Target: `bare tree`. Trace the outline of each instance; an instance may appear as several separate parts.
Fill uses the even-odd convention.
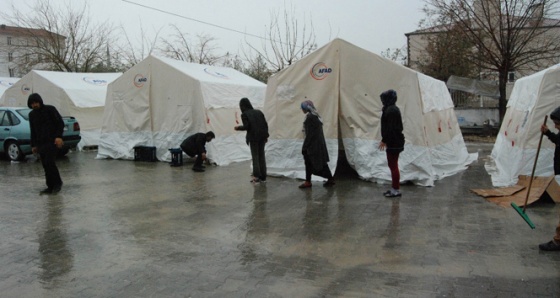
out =
[[[549,18],[559,13],[559,0],[425,0],[428,5],[426,10],[437,16],[442,16],[450,21],[461,34],[461,37],[474,46],[472,54],[465,57],[475,64],[483,71],[489,71],[497,73],[500,93],[499,106],[500,120],[504,116],[506,108],[506,86],[508,79],[508,73],[525,69],[537,69],[557,61],[560,54],[560,20]]]
[[[248,51],[243,51],[249,63],[260,63],[251,67],[258,69],[264,62],[273,73],[281,70],[292,64],[317,48],[315,41],[315,35],[312,22],[308,25],[304,20],[303,25],[295,18],[295,10],[292,6],[291,12],[285,9],[281,18],[278,12],[271,12],[271,20],[262,42],[260,50],[249,42],[245,42],[249,49]],[[255,55],[251,54],[254,50]]]
[[[25,73],[34,68],[73,72],[88,72],[95,68],[99,69],[108,62],[107,53],[107,48],[111,40],[112,27],[109,23],[93,24],[89,16],[87,5],[77,8],[72,7],[73,1],[68,1],[58,9],[48,0],[38,0],[32,8],[33,13],[25,13],[12,6],[11,13],[2,12],[2,16],[14,26],[20,27],[20,39],[9,46],[11,51],[17,54],[13,62],[17,65],[21,73]]]
[[[382,56],[393,61],[401,64],[407,66],[407,51],[406,46],[404,46],[400,48],[387,48],[385,51],[381,52],[381,56]]]
[[[208,35],[197,35],[197,41],[194,42],[189,39],[188,34],[181,31],[176,25],[172,25],[174,32],[170,38],[163,38],[162,41],[163,45],[160,49],[165,56],[179,60],[196,63],[209,65],[213,65],[219,61],[222,57],[215,54],[217,48],[214,44],[215,38]]]
[[[121,25],[121,34],[122,38],[119,39],[119,42],[115,42],[112,46],[112,50],[110,56],[116,69],[119,69],[123,71],[135,65],[143,60],[151,54],[157,51],[159,38],[162,28],[158,29],[154,29],[154,34],[150,35],[144,27],[140,25],[140,37],[136,39],[131,38],[130,34]]]

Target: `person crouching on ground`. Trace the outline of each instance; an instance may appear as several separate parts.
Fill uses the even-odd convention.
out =
[[[329,179],[323,183],[323,186],[328,187],[335,184],[334,179],[328,165],[329,157],[323,130],[323,123],[321,118],[317,112],[312,101],[308,100],[301,103],[301,108],[304,114],[306,115],[303,126],[304,140],[302,148],[302,153],[304,158],[306,175],[304,183],[298,186],[301,188],[308,188],[312,187],[311,178],[313,174],[327,179]]]
[[[399,109],[396,105],[397,97],[396,91],[392,90],[387,90],[380,95],[383,106],[381,120],[381,133],[382,139],[378,148],[381,150],[385,150],[389,167],[391,174],[392,185],[391,189],[382,194],[386,197],[401,197],[400,186],[400,173],[398,165],[398,159],[400,154],[404,149],[405,140],[403,132],[403,126],[401,114]]]
[[[61,116],[55,107],[50,105],[45,105],[40,95],[35,92],[28,97],[28,107],[32,109],[29,115],[29,120],[31,135],[31,144],[33,153],[39,153],[41,161],[45,174],[47,188],[41,191],[40,194],[55,194],[60,191],[63,183],[60,176],[58,169],[55,162],[58,149],[62,148],[63,144],[62,136],[65,125]]]
[[[264,115],[261,111],[253,108],[248,98],[242,98],[239,103],[241,112],[242,112],[241,117],[243,125],[236,126],[233,128],[237,131],[247,131],[246,136],[246,143],[250,146],[250,150],[252,158],[253,173],[253,177],[250,182],[255,183],[266,182],[267,174],[267,170],[265,154],[265,145],[267,142],[269,136],[268,129],[268,125]]]
[[[204,172],[203,160],[206,160],[206,143],[210,141],[215,138],[215,134],[211,131],[206,132],[208,133],[196,133],[192,135],[187,138],[181,143],[180,147],[188,156],[192,157],[196,157],[192,170],[196,172]]]
[[[553,161],[554,175],[560,175],[560,133],[555,134],[549,130],[546,124],[541,125],[541,132],[545,134],[549,139],[551,141],[555,144],[555,148]],[[555,235],[551,241],[539,245],[539,248],[544,251],[560,251],[560,220],[559,222],[556,231]],[[553,121],[555,129],[560,130],[560,107],[557,107],[550,115],[550,119]]]

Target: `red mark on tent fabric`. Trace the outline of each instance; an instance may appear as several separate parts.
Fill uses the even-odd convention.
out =
[[[448,119],[447,123],[448,125],[448,129],[451,130],[452,129],[450,121]]]
[[[441,125],[441,119],[438,123],[438,132],[441,133],[442,132]]]
[[[507,130],[504,132],[505,136],[507,136],[508,135]]]
[[[512,141],[512,147],[516,146],[515,145],[515,141]]]
[[[210,120],[207,114],[206,113],[207,123],[208,124],[210,124]]]
[[[235,120],[236,124],[240,124],[239,123],[237,116],[237,112],[235,112]]]
[[[516,128],[515,133],[518,133],[519,124],[518,126],[517,124]]]

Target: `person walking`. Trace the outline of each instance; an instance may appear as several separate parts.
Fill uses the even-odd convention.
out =
[[[206,154],[207,152],[206,147],[206,143],[210,141],[215,138],[215,134],[211,131],[206,132],[208,133],[196,133],[192,135],[187,138],[181,143],[180,147],[188,156],[192,157],[196,157],[192,170],[196,172],[204,172],[203,160],[206,160]]]
[[[305,180],[298,188],[308,188],[312,187],[311,178],[313,174],[328,179],[323,184],[323,186],[328,187],[333,186],[335,182],[329,167],[328,165],[329,157],[323,130],[323,122],[311,100],[307,100],[301,103],[301,108],[304,114],[306,115],[303,126],[304,140],[302,148],[302,153],[304,158],[306,175]]]
[[[36,93],[32,93],[28,98],[28,107],[33,110],[29,113],[29,118],[31,137],[31,147],[34,154],[38,153],[40,157],[45,174],[47,188],[41,191],[40,194],[55,194],[59,192],[63,184],[60,174],[55,162],[58,150],[64,145],[62,137],[65,125],[61,116],[55,107],[51,105],[45,105],[41,96]]]
[[[555,144],[555,148],[553,160],[554,175],[560,175],[560,133],[554,133],[549,130],[546,124],[541,125],[541,132],[545,135]],[[539,249],[545,251],[560,251],[560,220],[557,226],[555,234],[552,240],[546,243],[539,244]],[[558,107],[550,114],[550,118],[553,122],[556,129],[560,131],[560,107]]]
[[[398,165],[398,159],[400,154],[404,149],[405,140],[403,132],[403,126],[401,114],[399,109],[396,105],[397,98],[397,94],[395,90],[390,89],[382,93],[380,97],[383,105],[382,109],[381,124],[381,133],[382,139],[378,148],[386,151],[387,160],[389,169],[390,169],[392,182],[391,189],[382,194],[386,197],[401,197],[400,186],[400,173]]]
[[[267,170],[265,154],[265,144],[267,143],[269,135],[268,130],[268,125],[265,116],[260,110],[254,109],[248,98],[242,98],[239,103],[242,114],[241,113],[242,125],[233,127],[237,131],[246,131],[246,143],[250,146],[250,150],[252,158],[253,173],[253,177],[250,182],[257,183],[262,182],[266,182],[267,176]]]

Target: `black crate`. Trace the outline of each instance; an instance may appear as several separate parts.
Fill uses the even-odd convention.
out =
[[[137,161],[148,161],[153,162],[157,161],[156,152],[156,147],[150,146],[138,146],[134,147],[134,160]]]

